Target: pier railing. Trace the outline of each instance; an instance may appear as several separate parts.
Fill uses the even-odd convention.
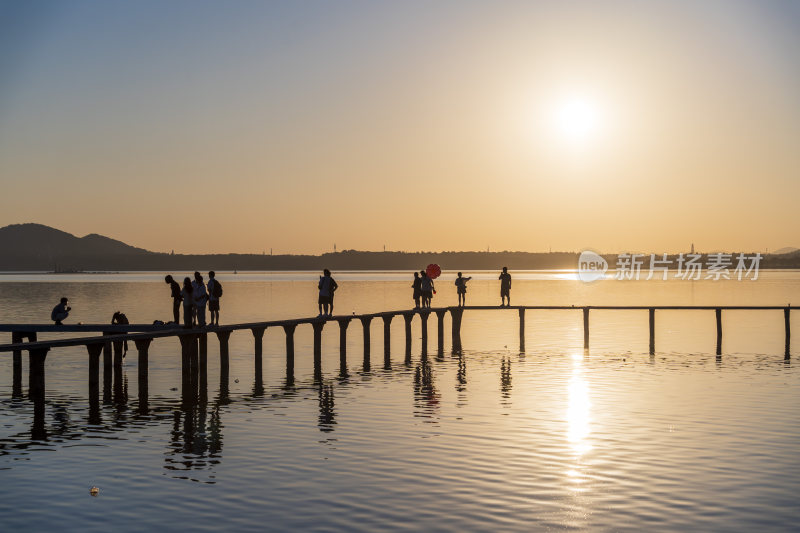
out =
[[[147,376],[149,346],[154,338],[177,337],[181,342],[184,372],[197,371],[204,375],[206,367],[208,334],[215,334],[220,344],[220,372],[227,376],[229,355],[228,340],[233,331],[250,330],[254,338],[254,359],[256,376],[262,374],[262,343],[264,332],[269,328],[281,327],[285,333],[287,377],[294,375],[294,333],[298,325],[310,324],[314,330],[313,350],[315,377],[321,373],[321,343],[323,327],[332,321],[339,325],[340,366],[346,368],[347,330],[351,321],[358,320],[363,328],[363,355],[365,368],[369,367],[371,345],[370,328],[372,320],[380,318],[383,322],[384,365],[390,365],[390,347],[391,321],[399,315],[405,323],[405,354],[410,357],[412,349],[412,322],[415,315],[420,317],[423,357],[428,353],[428,320],[431,313],[437,316],[437,352],[444,353],[444,318],[448,312],[451,317],[452,350],[458,352],[462,350],[461,325],[464,311],[513,310],[518,311],[520,351],[525,351],[525,318],[527,310],[573,310],[582,312],[583,322],[584,349],[589,349],[590,327],[590,311],[595,310],[647,310],[649,318],[649,353],[655,354],[655,312],[672,310],[693,311],[714,311],[716,320],[716,357],[722,356],[722,310],[764,310],[783,311],[785,326],[785,359],[790,359],[790,306],[542,306],[473,306],[402,310],[366,314],[303,318],[186,329],[173,324],[160,326],[136,324],[118,325],[97,324],[73,325],[0,324],[0,332],[12,332],[12,344],[0,345],[0,352],[13,352],[14,393],[21,391],[21,351],[29,351],[29,392],[32,397],[44,397],[45,359],[50,349],[73,346],[86,346],[89,356],[89,387],[91,395],[97,393],[99,381],[100,355],[104,355],[104,379],[121,376],[124,341],[134,342],[138,353],[140,381]],[[37,341],[39,332],[101,332],[102,336],[94,336]]]

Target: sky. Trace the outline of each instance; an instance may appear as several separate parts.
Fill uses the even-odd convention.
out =
[[[339,249],[427,251],[446,250],[573,250],[678,252],[694,243],[698,250],[756,251],[800,244],[800,1],[595,2],[355,1],[18,1],[0,0],[0,225],[37,221],[77,235],[99,233],[149,250],[188,253],[319,253]]]

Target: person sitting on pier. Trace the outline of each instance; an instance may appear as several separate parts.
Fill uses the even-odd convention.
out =
[[[457,287],[458,301],[458,306],[465,306],[466,298],[467,282],[473,278],[469,277],[462,277],[462,273],[458,271],[457,278],[455,281],[455,286]]]
[[[51,313],[51,318],[55,323],[55,325],[63,325],[61,322],[67,318],[71,309],[68,305],[68,298],[64,297],[60,299],[60,303],[56,305],[53,309]]]
[[[419,276],[419,272],[414,271],[414,280],[412,283],[413,294],[413,298],[415,303],[415,309],[420,309],[421,289],[421,280]]]
[[[208,306],[210,313],[210,325],[215,326],[213,325],[219,326],[219,318],[220,302],[219,300],[222,295],[222,286],[220,282],[216,280],[214,271],[208,271],[209,281],[207,284],[208,300]]]
[[[129,324],[129,320],[125,314],[117,310],[112,316],[111,325],[124,325]],[[124,347],[123,352],[123,356],[124,358],[128,350],[128,342],[126,339],[123,344]]]
[[[336,289],[338,289],[338,285],[331,276],[331,272],[327,269],[323,270],[324,275],[320,277],[318,285],[319,293],[318,301],[319,311],[319,316],[332,316],[333,310],[333,296]]]
[[[507,300],[507,306],[510,306],[510,299],[511,277],[507,271],[507,267],[503,267],[499,279],[501,282],[501,287],[500,291],[501,299],[501,307],[506,305],[506,298]]]
[[[206,306],[208,299],[208,295],[202,275],[197,270],[194,274],[194,280],[192,283],[194,304],[195,308],[196,322],[199,327],[205,327],[206,323]]]
[[[191,328],[193,321],[193,309],[194,305],[193,294],[193,286],[189,277],[186,277],[183,282],[183,288],[181,292],[182,302],[183,300],[184,322],[184,328]]]
[[[180,323],[180,304],[183,299],[181,295],[181,288],[179,284],[175,281],[171,275],[167,275],[165,278],[165,282],[170,285],[171,291],[171,296],[173,300],[173,321],[176,325]]]
[[[431,308],[431,302],[434,292],[435,292],[433,279],[429,277],[425,271],[420,271],[421,279],[421,285],[422,307],[425,308]]]

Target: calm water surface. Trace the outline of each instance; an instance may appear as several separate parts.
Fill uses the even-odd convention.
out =
[[[13,397],[10,354],[0,368],[0,523],[5,531],[273,530],[332,531],[414,530],[437,531],[527,531],[548,529],[762,531],[793,531],[800,518],[800,379],[793,359],[784,360],[783,314],[779,311],[724,312],[723,357],[715,358],[714,312],[656,312],[656,356],[648,356],[647,312],[592,311],[591,351],[584,352],[580,311],[527,311],[526,353],[519,353],[516,311],[466,311],[462,328],[463,354],[452,354],[449,345],[449,317],[445,322],[445,354],[436,354],[436,317],[430,319],[428,357],[422,355],[418,318],[413,321],[414,349],[410,360],[404,357],[403,320],[392,321],[392,361],[383,362],[383,324],[373,320],[371,365],[364,367],[361,324],[349,325],[347,367],[339,367],[338,326],[330,323],[323,332],[322,380],[314,380],[311,327],[297,328],[295,378],[287,382],[283,331],[267,329],[264,339],[263,378],[254,375],[252,334],[238,331],[232,335],[229,383],[220,380],[217,342],[209,337],[208,378],[193,394],[182,387],[179,343],[173,339],[156,340],[151,347],[148,395],[139,394],[136,353],[126,357],[122,384],[102,390],[99,407],[89,409],[85,348],[56,349],[48,355],[45,417],[36,418],[24,385],[21,397]],[[800,272],[762,272],[759,281],[604,281],[586,286],[567,273],[517,273],[512,292],[513,304],[594,305],[783,305],[800,302]],[[73,310],[69,322],[108,322],[113,311],[123,310],[134,323],[170,319],[169,293],[160,273],[78,275],[0,275],[0,322],[44,322],[60,296],[69,296]],[[315,315],[315,273],[219,273],[225,289],[221,321],[229,323]],[[338,273],[337,314],[408,308],[411,282],[401,273]],[[496,304],[499,288],[494,272],[476,274],[469,286],[468,304]],[[451,273],[444,273],[434,305],[453,305],[456,300]],[[792,315],[795,338],[800,337],[800,312]],[[88,495],[92,484],[101,489],[98,498]]]

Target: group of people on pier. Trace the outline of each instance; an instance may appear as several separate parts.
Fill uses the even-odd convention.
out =
[[[424,269],[418,272],[414,272],[414,279],[412,283],[413,297],[415,304],[415,309],[427,309],[431,308],[431,302],[433,297],[436,293],[434,281]],[[500,291],[501,301],[501,306],[510,306],[511,275],[508,272],[507,267],[503,267],[499,279],[501,283]],[[462,307],[466,305],[467,282],[471,280],[471,277],[464,277],[462,272],[458,272],[454,285],[456,286],[458,298],[458,306]]]
[[[215,271],[209,271],[207,284],[200,272],[194,271],[193,279],[185,276],[182,287],[170,274],[165,276],[165,281],[170,287],[172,300],[173,322],[181,325],[180,314],[183,307],[183,326],[187,328],[211,326],[219,326],[220,302],[223,293],[221,284],[216,278]],[[318,288],[318,301],[319,317],[333,317],[334,303],[334,295],[339,286],[332,276],[330,270],[324,268],[323,275],[319,277]],[[412,285],[415,309],[430,309],[433,297],[436,293],[434,279],[424,270],[415,273]],[[504,266],[499,277],[500,285],[501,306],[510,306],[511,276],[508,271]],[[63,320],[67,318],[71,309],[68,305],[68,298],[62,298],[52,311],[51,318],[56,325],[61,325]],[[473,278],[464,276],[459,271],[455,283],[459,306],[466,306],[467,283]],[[111,323],[127,323],[127,318],[122,322],[118,316],[122,313],[116,312]],[[210,312],[210,322],[206,322],[206,308]]]
[[[223,293],[221,283],[216,280],[216,275],[214,271],[208,271],[209,282],[204,284],[204,278],[199,272],[195,271],[193,280],[188,277],[184,278],[182,288],[169,274],[165,278],[165,282],[170,285],[173,302],[173,319],[176,324],[180,324],[180,307],[183,307],[184,318],[183,327],[190,328],[194,326],[202,327],[219,325],[220,299]],[[206,306],[210,313],[210,323],[206,324]]]

